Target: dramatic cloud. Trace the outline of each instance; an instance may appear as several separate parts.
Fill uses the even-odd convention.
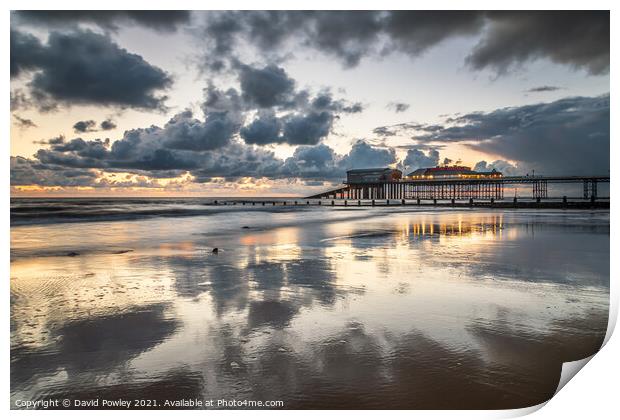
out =
[[[401,113],[406,111],[409,109],[410,105],[406,103],[396,102],[390,102],[387,106],[388,109],[392,110],[396,113]]]
[[[87,120],[85,121],[80,121],[76,122],[73,126],[74,131],[77,133],[83,133],[97,131],[96,128],[96,122],[93,120]]]
[[[209,103],[204,106],[207,113],[203,120],[196,119],[189,110],[176,115],[164,126],[129,130],[118,141],[100,140],[88,141],[78,138],[67,141],[62,137],[50,140],[35,155],[35,159],[13,161],[16,173],[11,175],[13,185],[25,185],[35,181],[42,185],[51,185],[67,174],[72,176],[67,182],[84,185],[93,179],[92,171],[127,172],[156,179],[180,176],[188,171],[196,182],[211,182],[216,178],[235,180],[245,177],[278,179],[291,178],[338,181],[344,177],[346,169],[394,166],[410,171],[420,167],[430,167],[439,164],[438,149],[410,148],[402,163],[391,147],[375,147],[362,140],[356,141],[346,155],[338,155],[327,144],[302,145],[287,159],[278,159],[272,151],[241,142],[235,133],[239,126],[237,109],[239,96],[232,91],[222,92],[212,88],[205,93]],[[421,133],[416,141],[434,143],[459,142],[475,150],[504,157],[491,163],[480,161],[475,168],[479,170],[498,170],[507,175],[535,170],[542,174],[578,174],[607,173],[609,165],[609,96],[591,98],[567,98],[555,102],[500,109],[488,113],[475,112],[448,119],[446,126],[414,124]],[[281,137],[291,134],[282,125],[275,130],[269,127],[268,116],[263,116],[266,131],[271,130],[272,136]],[[260,127],[250,124],[246,133],[240,128],[241,136],[259,132]],[[289,122],[284,118],[270,122],[277,125]]]
[[[118,126],[110,119],[106,119],[97,125],[96,121],[92,120],[78,121],[73,126],[74,132],[79,133],[83,133],[100,131],[105,131],[114,129]]]
[[[407,171],[413,171],[420,168],[434,167],[438,165],[439,161],[439,152],[435,149],[431,149],[427,154],[423,151],[419,149],[408,149],[406,157],[403,161],[403,164]]]
[[[353,144],[350,152],[343,159],[341,164],[347,169],[367,168],[380,167],[385,167],[397,163],[397,157],[394,149],[390,148],[381,148],[373,147],[366,142],[359,140]]]
[[[251,144],[263,145],[273,143],[282,143],[283,139],[281,134],[282,130],[282,122],[277,118],[273,112],[265,112],[259,114],[257,118],[248,125],[242,128],[240,132],[240,135],[246,143]]]
[[[259,69],[245,65],[241,67],[239,74],[240,85],[243,98],[247,102],[261,108],[265,108],[277,106],[282,106],[292,99],[295,87],[295,81],[288,76],[283,68],[272,65]]]
[[[422,53],[428,49],[451,37],[473,35],[479,33],[484,24],[483,13],[475,11],[393,11],[387,13],[383,23],[383,30],[388,36],[394,50],[402,51],[414,56]]]
[[[28,10],[12,12],[20,24],[30,24],[34,26],[46,25],[52,27],[64,28],[83,23],[95,24],[107,30],[118,30],[118,24],[131,25],[137,25],[163,32],[174,32],[179,26],[190,22],[190,12],[177,10],[146,11],[142,10],[125,11],[103,10],[52,10],[44,11]]]
[[[486,161],[480,161],[474,166],[473,170],[480,172],[489,172],[494,170],[494,169],[500,172],[505,176],[510,176],[523,175],[523,172],[521,171],[515,166],[503,160],[497,160],[488,164]]]
[[[424,129],[429,133],[416,136],[418,142],[466,142],[471,149],[500,156],[518,163],[519,168],[533,169],[542,174],[607,174],[609,170],[610,120],[609,95],[597,97],[578,97],[562,99],[554,102],[500,109],[487,113],[479,112],[467,114],[447,120],[453,125],[447,126],[428,126]]]
[[[186,111],[172,118],[158,135],[161,136],[161,144],[170,149],[201,151],[217,149],[222,147],[228,144],[233,136],[239,128],[235,121],[229,118],[228,113],[224,112],[212,112],[208,113],[204,122],[194,119],[191,111]]]
[[[38,126],[30,119],[24,118],[16,114],[12,114],[12,115],[16,122],[16,124],[19,128],[24,129],[33,128]]]
[[[275,117],[274,113],[262,113],[253,121],[248,125],[241,129],[240,135],[246,143],[261,145],[280,143],[286,143],[292,145],[316,145],[329,134],[335,117],[332,113],[326,111],[318,112],[313,111],[305,114],[298,114],[292,113],[280,118]]]
[[[301,146],[296,149],[292,156],[285,160],[279,171],[282,177],[293,178],[299,178],[307,180],[339,180],[344,178],[346,172],[342,164],[342,156],[337,155],[329,146],[322,144],[314,146]]]
[[[159,68],[151,65],[138,55],[121,48],[108,37],[86,30],[75,30],[69,33],[51,32],[46,44],[42,44],[37,38],[29,34],[11,30],[11,77],[21,76],[25,71],[37,70],[29,83],[30,93],[34,102],[41,105],[57,102],[65,104],[87,104],[148,109],[163,109],[166,96],[156,96],[158,92],[171,86],[172,80],[168,74]]]
[[[307,114],[301,114],[289,115],[284,119],[283,138],[286,143],[294,145],[312,145],[317,143],[328,135],[331,128],[334,116],[331,113],[324,111],[322,112],[311,112]]]
[[[402,123],[389,126],[383,126],[377,127],[373,129],[373,133],[381,137],[393,137],[399,135],[406,135],[408,136],[415,132],[427,130],[429,126],[421,124],[415,123]]]
[[[30,108],[32,105],[29,99],[25,93],[20,89],[15,89],[10,91],[10,107],[12,111],[15,111],[23,109]]]
[[[206,65],[213,70],[223,70],[228,62],[235,62],[240,43],[252,45],[269,61],[301,48],[312,49],[336,58],[347,68],[357,66],[362,58],[369,56],[379,57],[396,52],[417,56],[446,40],[457,37],[476,37],[480,40],[467,59],[468,66],[477,70],[488,68],[502,74],[519,65],[543,57],[556,63],[584,69],[593,74],[607,73],[609,69],[609,11],[514,11],[506,12],[457,11],[242,11],[238,12],[214,12],[207,14],[204,36],[218,54],[209,54]]]
[[[525,91],[528,93],[535,93],[548,92],[557,91],[563,89],[563,88],[555,86],[549,86],[545,85],[545,86],[534,87],[527,90]]]
[[[45,55],[45,48],[38,39],[33,35],[16,31],[11,28],[10,35],[10,73],[11,77],[17,76],[24,71],[35,69],[41,66],[42,57]]]
[[[55,145],[59,144],[64,143],[65,139],[64,135],[60,135],[60,136],[48,139],[47,140],[33,141],[33,144],[48,145]]]
[[[223,143],[219,134],[210,132],[214,114],[224,118],[222,113],[212,113],[202,121],[195,119],[188,110],[177,115],[161,128],[154,126],[126,131],[122,138],[113,142],[98,139],[89,141],[79,138],[67,140],[61,137],[38,143],[47,146],[38,151],[32,159],[17,158],[13,164],[12,185],[83,185],[104,186],[101,180],[93,181],[98,170],[107,173],[126,172],[154,179],[176,177],[189,172],[195,182],[211,182],[217,179],[237,180],[245,177],[279,179],[326,180],[337,181],[343,179],[347,169],[372,166],[385,166],[399,163],[394,149],[372,146],[361,140],[356,142],[349,153],[343,156],[337,154],[329,147],[323,144],[299,146],[290,157],[284,160],[277,158],[272,151],[246,144],[233,137],[227,138]],[[64,175],[72,175],[71,179],[62,181]]]
[[[489,14],[488,28],[483,38],[468,57],[466,62],[474,69],[492,68],[500,74],[509,71],[515,66],[540,58],[547,58],[553,62],[587,70],[591,74],[603,74],[609,72],[610,31],[610,22],[609,11],[496,11]]]
[[[67,168],[56,166],[43,164],[37,161],[18,156],[10,158],[10,175],[11,185],[28,185],[51,186],[89,186],[95,181],[96,175],[94,171],[81,169]]]
[[[100,129],[104,131],[112,130],[116,128],[118,128],[117,127],[116,123],[112,120],[110,119],[106,119],[100,123]]]
[[[238,65],[241,94],[230,88],[226,93],[220,92],[212,86],[208,89],[206,107],[212,106],[220,100],[225,108],[233,108],[235,112],[245,115],[249,112],[256,111],[252,121],[240,129],[240,136],[247,144],[265,145],[270,144],[315,145],[328,136],[339,114],[355,114],[363,111],[363,104],[334,99],[330,90],[325,90],[314,96],[307,90],[296,90],[295,82],[282,68],[272,65],[261,68],[256,68],[246,65]]]

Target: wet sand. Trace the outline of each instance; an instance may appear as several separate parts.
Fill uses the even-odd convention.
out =
[[[247,210],[185,217],[16,226],[12,227],[11,300],[11,401],[42,398],[93,399],[97,398],[282,400],[285,409],[306,408],[520,408],[550,399],[558,384],[562,363],[589,356],[599,349],[606,331],[609,297],[609,212],[599,211],[332,209],[315,209]]]

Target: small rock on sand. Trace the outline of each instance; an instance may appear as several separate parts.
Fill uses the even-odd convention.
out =
[[[287,349],[286,349],[282,347],[280,347],[279,349],[278,347],[278,352],[283,352],[281,353],[287,352]]]
[[[240,367],[241,366],[237,363],[233,361],[233,362],[230,363],[230,367],[233,369],[239,369]]]
[[[219,253],[219,249],[216,247],[217,248],[213,248],[212,251],[213,254],[217,254]]]
[[[78,256],[81,255],[77,252],[72,251],[67,253],[67,256],[72,257]]]

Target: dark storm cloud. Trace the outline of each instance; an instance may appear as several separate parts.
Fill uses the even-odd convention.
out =
[[[396,50],[404,51],[410,54],[418,55],[428,48],[446,38],[459,34],[475,32],[475,24],[479,19],[478,14],[474,12],[427,12],[423,11],[414,13],[399,12],[355,11],[244,11],[242,12],[214,12],[207,15],[205,34],[220,55],[215,61],[220,63],[234,53],[238,43],[242,40],[252,44],[269,57],[274,57],[274,51],[291,41],[295,44],[311,48],[337,58],[346,67],[356,67],[362,58],[369,55],[383,55]],[[387,45],[383,42],[385,38],[389,39]],[[215,60],[209,59],[210,64]]]
[[[597,173],[605,174],[609,171],[610,139],[610,119],[609,95],[597,97],[576,97],[562,99],[554,102],[499,109],[488,113],[480,112],[470,113],[449,120],[452,126],[426,126],[428,134],[416,136],[418,142],[467,142],[471,149],[500,156],[508,160],[518,162],[520,168],[535,169],[538,173],[553,174],[569,173],[574,174]]]
[[[282,124],[279,118],[277,118],[273,112],[267,112],[260,115],[249,124],[241,129],[240,135],[246,143],[251,144],[263,145],[273,143],[282,143],[283,141],[281,136]]]
[[[500,12],[489,13],[489,22],[487,32],[468,57],[466,62],[474,69],[490,68],[501,74],[511,70],[515,66],[540,58],[547,58],[553,62],[587,70],[591,74],[605,74],[609,72],[610,29],[609,11],[514,11]]]
[[[115,122],[111,119],[105,119],[107,120],[102,121],[99,126],[101,130],[106,131],[115,129],[117,126]]]
[[[284,69],[273,65],[260,69],[245,65],[240,67],[239,78],[242,95],[245,101],[258,107],[265,108],[276,106],[280,106],[291,100],[295,87],[295,81],[287,75]]]
[[[335,56],[341,60],[346,67],[353,67],[359,64],[361,58],[369,53],[369,49],[373,47],[378,38],[381,31],[382,20],[380,15],[371,11],[361,11],[355,12],[341,11],[325,12],[315,12],[312,16],[313,20],[306,28],[306,41],[316,49]]]
[[[408,149],[406,157],[403,161],[403,166],[409,171],[413,171],[420,168],[434,167],[438,165],[439,161],[439,152],[435,149],[431,149],[428,154],[421,150],[416,148],[417,149]]]
[[[217,149],[226,145],[239,128],[235,122],[230,119],[227,112],[211,112],[207,114],[204,122],[195,119],[190,111],[186,111],[172,118],[166,125],[161,135],[164,139],[162,143],[166,148],[174,149],[200,151]]]
[[[293,145],[315,145],[329,134],[334,117],[331,113],[325,111],[321,112],[311,112],[307,114],[288,115],[284,120],[283,136],[284,142]]]
[[[392,11],[387,14],[384,21],[383,29],[388,36],[392,49],[405,52],[415,56],[449,38],[457,36],[476,35],[484,24],[483,13],[475,11]]]
[[[328,136],[339,114],[354,114],[362,112],[364,108],[361,103],[353,103],[340,99],[334,99],[330,90],[325,90],[313,96],[308,90],[297,90],[295,81],[282,68],[272,65],[261,68],[238,64],[241,93],[233,89],[222,92],[211,86],[207,89],[205,104],[203,108],[207,111],[221,107],[243,115],[251,111],[256,111],[253,120],[239,130],[240,137],[248,144],[265,145],[270,144],[315,145]]]
[[[42,44],[39,40],[31,35],[11,30],[11,76],[18,76],[29,70],[37,70],[29,84],[32,101],[39,105],[45,105],[54,102],[66,104],[91,104],[107,106],[130,107],[146,109],[163,109],[166,96],[157,96],[157,93],[170,87],[173,81],[166,72],[148,63],[139,55],[130,53],[116,44],[107,36],[98,34],[88,30],[75,30],[69,33],[51,32],[46,44]]]
[[[390,102],[387,106],[388,109],[392,110],[396,113],[401,113],[406,111],[409,109],[410,105],[406,103],[398,102]]]
[[[83,121],[80,121],[76,122],[73,126],[74,131],[77,133],[83,133],[96,131],[96,122],[93,120],[87,120]]]
[[[478,37],[479,41],[467,59],[467,65],[476,70],[489,68],[501,74],[518,65],[540,58],[546,58],[556,63],[586,70],[593,74],[607,73],[609,69],[609,11],[521,11],[499,12],[466,11],[244,11],[240,12],[212,12],[207,15],[204,35],[218,54],[208,56],[207,65],[220,70],[236,60],[236,51],[240,42],[254,45],[267,60],[281,57],[290,51],[297,51],[300,47],[309,48],[336,58],[346,67],[354,67],[366,56],[378,57],[395,52],[401,52],[411,56],[417,56],[446,40],[457,37]]]
[[[531,88],[525,91],[528,93],[533,93],[550,92],[559,90],[563,89],[561,87],[544,85],[545,86],[540,86]]]
[[[34,128],[38,126],[30,119],[21,117],[17,114],[12,114],[12,115],[16,122],[16,124],[19,128],[23,129]]]
[[[249,124],[241,129],[240,135],[246,143],[261,145],[281,143],[286,143],[292,145],[316,145],[329,134],[334,120],[334,115],[328,111],[316,112],[313,111],[306,114],[298,114],[292,113],[280,118],[275,117],[274,113],[266,113],[261,115]]]
[[[189,23],[191,15],[189,11],[171,10],[141,10],[125,11],[103,10],[51,10],[45,11],[35,10],[13,12],[18,24],[29,24],[35,26],[45,25],[52,27],[66,28],[81,23],[90,23],[95,24],[107,30],[117,30],[120,24],[138,25],[159,31],[166,32],[176,31],[179,26]]]
[[[21,72],[31,70],[38,68],[43,64],[45,53],[45,48],[41,43],[34,35],[17,31],[11,28],[10,33],[10,73],[11,77],[18,76]]]

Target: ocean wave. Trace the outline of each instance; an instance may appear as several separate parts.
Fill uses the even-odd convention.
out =
[[[14,199],[11,203],[10,226],[17,226],[41,224],[123,221],[162,217],[183,217],[202,216],[229,212],[252,211],[261,212],[280,213],[309,210],[305,207],[281,206],[255,206],[242,204],[213,206],[211,201],[193,199],[181,200],[177,199],[173,200],[156,199],[152,200],[139,199],[81,200],[73,199],[48,201],[38,200],[18,200]]]

